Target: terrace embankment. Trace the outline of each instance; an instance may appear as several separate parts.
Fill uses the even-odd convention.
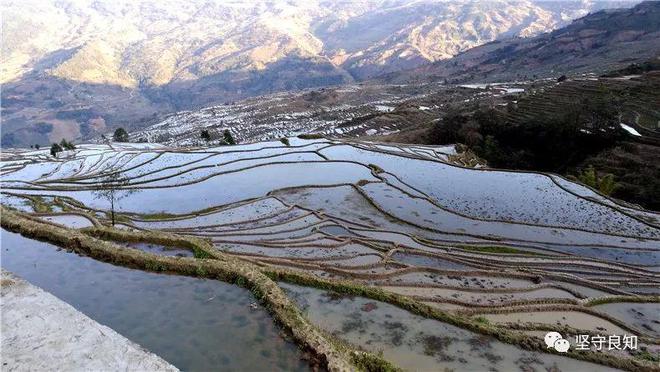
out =
[[[90,235],[101,236],[123,241],[130,241],[155,239],[156,233],[131,232],[104,228],[94,228],[81,232],[28,218],[2,207],[2,228],[36,239],[48,241],[101,261],[143,270],[165,273],[174,273],[191,276],[215,279],[237,284],[251,290],[253,294],[283,327],[287,330],[300,346],[314,354],[321,367],[326,367],[332,371],[347,371],[355,369],[354,361],[363,367],[376,366],[390,365],[375,355],[353,352],[349,346],[335,340],[329,340],[324,333],[309,323],[276,283],[260,272],[257,267],[247,262],[215,252],[215,259],[161,256],[98,239]],[[191,246],[195,252],[210,251],[210,245],[203,240],[181,236],[170,241],[167,234],[158,234],[158,242]]]
[[[488,321],[488,314],[519,314],[572,311],[611,333],[625,331],[639,336],[640,352],[605,353],[574,351],[554,357],[580,359],[594,369],[606,366],[630,370],[654,370],[658,343],[652,317],[628,313],[630,308],[650,315],[660,303],[657,294],[660,232],[655,213],[619,203],[599,193],[552,174],[465,168],[450,162],[455,147],[410,146],[317,138],[313,140],[288,138],[288,146],[279,141],[216,148],[167,150],[119,150],[81,145],[74,158],[63,161],[40,157],[40,153],[18,153],[4,162],[3,227],[71,249],[88,256],[158,277],[201,277],[220,285],[217,279],[250,289],[255,297],[305,350],[315,353],[319,364],[334,369],[379,369],[392,367],[377,355],[353,352],[359,348],[376,352],[365,339],[335,333],[337,323],[324,327],[309,314],[301,311],[276,282],[312,287],[355,297],[354,305],[377,301],[381,310],[397,306],[410,321],[405,327],[411,331],[420,320],[439,330],[450,325],[513,347],[517,353],[530,352],[545,360],[553,359],[538,332],[558,325],[537,315],[524,323]],[[580,324],[561,324],[560,332],[594,332]],[[96,194],[113,186],[121,196],[113,202]],[[382,358],[412,369],[429,369],[396,359],[386,352]],[[107,185],[106,177],[120,173],[130,184]],[[487,356],[483,364],[505,371],[500,359]],[[435,348],[444,345],[440,330],[428,339]],[[361,320],[371,322],[375,312],[360,309]],[[594,306],[609,302],[623,303],[615,309]],[[227,313],[243,314],[249,303],[241,308],[231,307]],[[459,358],[459,351],[435,355]],[[225,296],[222,301],[237,302]]]

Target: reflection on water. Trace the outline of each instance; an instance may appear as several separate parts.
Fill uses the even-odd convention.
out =
[[[460,263],[436,257],[398,252],[392,255],[392,259],[399,262],[415,266],[439,268],[439,269],[450,270],[472,270],[473,268]]]
[[[341,226],[335,225],[332,225],[328,226],[324,226],[318,229],[320,231],[330,235],[347,237],[345,236],[357,236],[354,233]]]
[[[253,370],[309,370],[308,364],[300,359],[302,355],[295,345],[282,339],[270,316],[262,309],[251,309],[250,304],[255,300],[247,290],[223,282],[171,275],[149,273],[111,265],[56,249],[53,245],[33,240],[2,230],[1,266],[5,269],[11,271],[65,301],[93,319],[105,325],[162,357],[181,369],[190,371],[227,370],[243,371]]]
[[[191,257],[193,256],[193,252],[191,250],[175,247],[171,247],[155,244],[143,242],[128,242],[130,243],[125,243],[125,245],[132,248],[141,250],[146,252],[164,256]]]
[[[638,303],[622,302],[620,303],[608,303],[599,305],[592,307],[596,310],[607,314],[615,318],[624,322],[629,325],[638,329],[645,333],[655,337],[660,337],[660,303]]]
[[[624,214],[602,205],[578,197],[557,186],[550,177],[539,174],[519,172],[489,171],[462,168],[439,162],[424,161],[393,155],[361,150],[349,145],[338,145],[318,151],[332,160],[351,160],[366,164],[375,164],[383,169],[394,173],[409,185],[424,193],[441,205],[449,209],[472,217],[520,222],[572,228],[577,227],[593,231],[601,231],[652,237],[660,237],[660,231]],[[584,189],[584,187],[574,184],[572,189]]]
[[[61,214],[63,215],[48,216],[42,217],[42,219],[69,227],[70,228],[81,228],[93,226],[93,223],[89,219],[82,216],[77,215]]]
[[[348,297],[317,289],[281,283],[281,287],[294,299],[312,322],[321,328],[344,340],[373,352],[382,352],[384,357],[407,370],[426,371],[444,370],[473,371],[612,371],[609,368],[556,355],[523,350],[511,345],[500,342],[491,337],[478,334],[444,323],[413,314],[389,304],[360,297]]]
[[[174,187],[146,188],[115,201],[115,209],[122,212],[183,214],[201,210],[213,206],[223,205],[264,196],[272,190],[305,185],[316,185],[352,183],[362,179],[375,180],[367,167],[350,163],[329,163],[320,163],[270,164],[238,172],[219,175],[196,183]],[[110,206],[109,200],[97,197],[93,190],[65,191],[49,191],[47,194],[69,196],[91,208],[109,210]],[[40,194],[42,190],[21,190],[24,194]],[[223,192],[217,192],[220,187]]]

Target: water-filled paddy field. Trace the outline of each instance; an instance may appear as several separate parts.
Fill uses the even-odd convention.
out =
[[[3,227],[24,233],[75,234],[84,240],[101,238],[113,247],[86,251],[88,258],[55,249],[59,242],[43,243],[3,231],[2,267],[41,287],[181,368],[261,369],[262,365],[286,370],[310,368],[299,348],[326,356],[328,364],[343,360],[354,366],[362,360],[349,350],[367,350],[377,361],[382,350],[387,361],[409,370],[450,369],[544,370],[650,369],[658,356],[660,299],[660,215],[606,197],[589,188],[554,175],[466,168],[448,162],[447,149],[324,139],[308,140],[290,138],[288,145],[280,141],[213,148],[175,149],[133,146],[81,146],[71,159],[55,159],[40,151],[3,153],[2,204],[7,212]],[[553,327],[570,334],[581,332],[637,335],[643,349],[636,352],[555,355],[543,345],[542,333]],[[184,269],[193,265],[212,265],[214,261],[236,270],[246,268],[263,275],[256,287],[280,283],[300,313],[264,307],[276,290],[255,297],[244,282],[242,287],[209,278],[207,269]],[[111,261],[115,254],[137,255],[128,262],[142,270],[95,261]],[[155,262],[163,262],[172,272],[165,274]],[[358,291],[358,297],[334,296]],[[333,288],[326,294],[312,287]],[[279,333],[295,335],[286,342]],[[274,323],[285,323],[282,331]]]
[[[261,307],[250,307],[257,300],[245,289],[215,280],[193,278],[184,276],[151,273],[112,265],[64,251],[51,244],[32,240],[2,229],[2,267],[18,275],[70,304],[93,319],[109,327],[160,356],[182,370],[282,370],[305,370],[309,368],[295,344],[284,340],[268,313]]]
[[[435,370],[438,365],[455,370],[468,370],[473,371],[494,369],[503,370],[522,370],[528,363],[539,369],[570,371],[592,371],[609,370],[600,366],[554,355],[523,351],[489,337],[477,334],[440,322],[411,314],[394,306],[377,301],[357,297],[336,295],[325,291],[286,284],[281,284],[296,301],[314,323],[336,336],[362,346],[373,352],[382,352],[387,359],[408,370]]]

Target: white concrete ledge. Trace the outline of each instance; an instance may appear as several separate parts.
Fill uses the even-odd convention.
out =
[[[0,350],[1,371],[28,371],[32,370],[87,371],[177,371],[178,369],[159,357],[127,339],[108,327],[96,322],[63,301],[7,271],[2,270],[0,282],[1,352]]]

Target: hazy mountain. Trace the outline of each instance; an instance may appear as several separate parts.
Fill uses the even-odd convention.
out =
[[[535,35],[567,24],[570,20],[600,8],[634,4],[629,2],[496,1],[484,2],[403,1],[217,1],[195,2],[169,1],[105,1],[64,0],[60,1],[3,1],[2,6],[2,108],[3,144],[45,143],[65,137],[71,139],[92,136],[119,125],[135,128],[142,127],[164,113],[278,91],[345,83],[448,58],[472,47],[500,38]]]
[[[381,79],[388,82],[420,82],[437,81],[460,82],[488,82],[512,80],[523,80],[546,77],[557,77],[563,74],[600,73],[625,67],[633,63],[639,63],[660,57],[660,2],[652,1],[639,4],[634,7],[615,10],[604,10],[587,15],[560,29],[529,38],[513,38],[491,42],[464,52],[449,60],[440,61],[413,69],[385,76]]]

